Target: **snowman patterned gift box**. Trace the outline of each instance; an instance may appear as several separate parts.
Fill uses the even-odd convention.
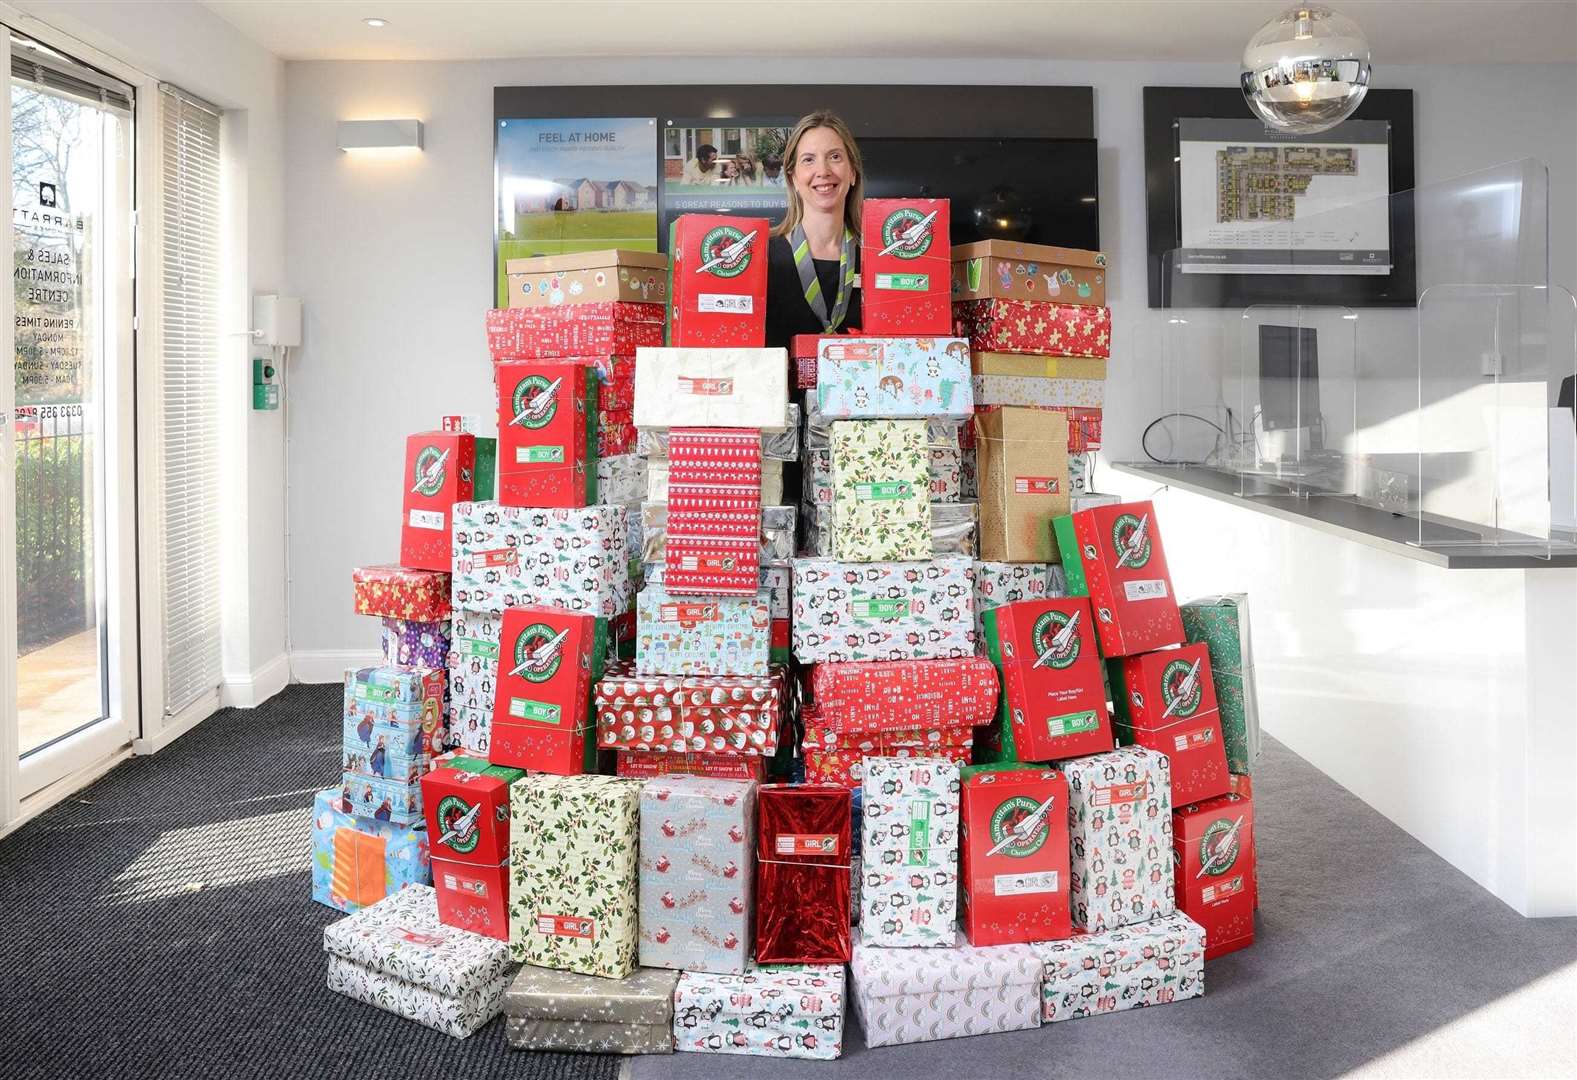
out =
[[[842,964],[753,966],[743,974],[681,973],[674,995],[674,1044],[676,1051],[824,1060],[838,1059],[842,1050],[845,1004],[845,972]]]
[[[1095,933],[1170,915],[1176,910],[1172,858],[1172,815],[1170,763],[1164,753],[1130,745],[1100,754],[1064,761],[1057,766],[1069,779],[1070,897],[1074,930]]]
[[[468,502],[454,505],[453,595],[455,608],[497,614],[508,608],[530,604],[555,606],[610,619],[627,611],[632,596],[626,552],[627,531],[626,510],[622,505],[547,509],[504,506],[493,502]]]
[[[958,883],[959,765],[938,757],[912,758],[871,757],[864,760],[861,921],[865,941],[876,946],[947,946],[955,943]]]
[[[532,965],[622,979],[636,968],[637,930],[636,926],[640,781],[597,775],[559,776],[541,773],[515,783],[511,789],[510,955]]]
[[[962,338],[928,337],[850,338],[823,339],[819,351],[816,396],[818,413],[829,418],[925,417],[934,416],[967,417],[973,413],[968,345]]]
[[[802,663],[850,661],[955,658],[975,655],[972,560],[954,556],[921,563],[846,563],[816,558],[795,560],[792,591],[794,656]]]
[[[770,644],[770,595],[763,591],[749,597],[719,596],[671,596],[660,584],[650,583],[638,594],[636,670],[642,674],[709,675],[768,675]]]
[[[643,966],[723,973],[744,973],[750,957],[750,927],[753,893],[756,785],[749,781],[720,780],[694,776],[670,776],[647,781],[641,796],[639,915],[639,961]]]
[[[673,1052],[673,996],[679,974],[673,971],[641,967],[628,977],[616,980],[528,966],[521,969],[505,994],[506,1038],[512,1049],[633,1054],[665,1054]]]
[[[1204,994],[1205,930],[1182,912],[1093,934],[1078,934],[1069,939],[1036,943],[1030,946],[1043,963],[1042,1020],[1047,1023],[1186,1000]]]
[[[512,972],[508,949],[502,942],[440,924],[435,890],[423,885],[411,885],[325,928],[323,938],[328,960],[328,989],[458,1038],[470,1036],[499,1013]]]
[[[850,996],[869,1048],[1040,1027],[1042,962],[1030,945],[1015,944],[978,948],[961,942],[946,948],[918,950],[873,947],[864,929],[857,933],[850,968]]]

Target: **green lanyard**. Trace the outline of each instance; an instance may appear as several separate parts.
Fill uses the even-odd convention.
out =
[[[840,252],[838,276],[839,286],[832,314],[829,319],[824,295],[810,255],[808,240],[802,227],[797,225],[788,237],[806,301],[827,332],[836,331],[844,321],[852,294],[855,276],[853,265],[854,238],[851,230],[845,228]]]

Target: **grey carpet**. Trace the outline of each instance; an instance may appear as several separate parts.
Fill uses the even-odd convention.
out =
[[[325,991],[320,931],[339,914],[309,901],[308,823],[312,793],[337,776],[339,688],[297,686],[257,710],[221,712],[157,757],[135,759],[0,842],[0,1016],[0,1075],[7,1077],[401,1077],[613,1080],[621,1063],[612,1058],[507,1051],[499,1021],[461,1042]],[[1073,1021],[1034,1031],[865,1051],[851,1021],[841,1062],[815,1063],[687,1054],[635,1059],[633,1079],[858,1076],[868,1080],[983,1077],[1329,1077],[1360,1065],[1577,959],[1577,920],[1526,921],[1272,740],[1256,780],[1264,898],[1255,948],[1210,963],[1204,999],[1136,1012]]]

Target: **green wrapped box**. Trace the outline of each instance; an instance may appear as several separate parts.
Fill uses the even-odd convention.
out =
[[[1249,776],[1261,750],[1261,738],[1253,666],[1247,594],[1235,593],[1200,598],[1179,606],[1187,642],[1206,644],[1216,693],[1229,772]]]

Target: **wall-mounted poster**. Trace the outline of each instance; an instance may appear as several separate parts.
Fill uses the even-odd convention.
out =
[[[786,210],[786,171],[783,156],[786,141],[795,121],[791,118],[761,119],[664,119],[662,126],[661,234],[666,237],[669,223],[680,214],[733,212],[778,221]]]
[[[657,120],[653,118],[502,118],[496,121],[495,167],[496,229],[495,294],[499,307],[508,303],[504,269],[507,259],[615,248],[658,251],[658,173]]]

